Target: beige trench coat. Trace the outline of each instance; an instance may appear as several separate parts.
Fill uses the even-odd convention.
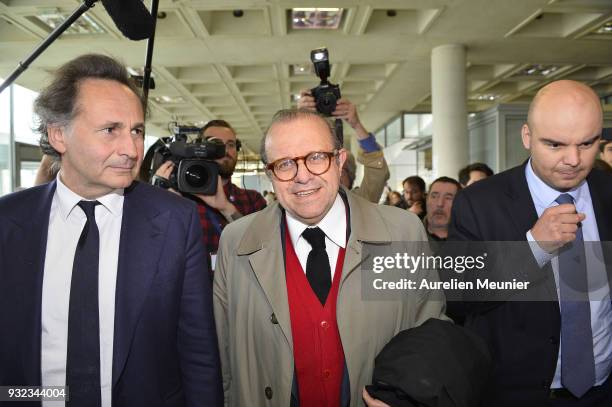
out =
[[[221,237],[213,286],[214,308],[220,351],[226,405],[244,407],[274,406],[289,407],[294,373],[293,346],[280,231],[281,211],[277,203],[259,212],[242,218],[226,226]],[[363,245],[388,243],[392,241],[426,241],[427,237],[422,224],[416,216],[398,208],[373,204],[351,193],[347,193],[350,210],[351,235],[347,247],[337,302],[337,320],[349,375],[351,406],[364,406],[361,394],[363,387],[371,382],[375,357],[386,343],[401,330],[419,325],[430,318],[444,318],[445,301],[442,294],[426,291],[408,293],[402,301],[362,301],[360,267]]]

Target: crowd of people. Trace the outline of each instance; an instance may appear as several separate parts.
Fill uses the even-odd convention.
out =
[[[388,191],[384,204],[378,204],[390,173],[381,147],[360,120],[354,103],[340,98],[333,114],[353,128],[359,145],[355,157],[345,149],[328,120],[316,112],[313,96],[303,90],[297,108],[277,111],[261,141],[260,155],[274,192],[243,189],[231,182],[241,145],[230,123],[214,119],[201,128],[200,140],[217,140],[225,145],[225,155],[217,160],[219,175],[217,190],[211,195],[165,190],[137,180],[143,156],[146,106],[125,67],[111,57],[88,53],[63,65],[35,102],[45,163],[39,186],[0,197],[0,386],[69,386],[69,406],[373,406],[612,406],[612,304],[608,280],[612,258],[606,242],[612,240],[612,209],[611,141],[602,139],[603,112],[598,96],[587,84],[566,80],[552,82],[537,91],[520,136],[531,157],[521,165],[496,174],[484,163],[467,164],[456,176],[440,176],[428,185],[417,174],[402,180],[402,191]],[[398,243],[407,254],[421,255],[412,242],[438,244],[443,241],[524,241],[533,244],[526,262],[553,278],[554,301],[506,301],[447,304],[443,290],[427,289],[408,291],[397,299],[365,300],[362,265],[372,251]],[[382,352],[389,349],[415,349],[428,368],[414,372],[401,356],[386,362],[388,376],[378,376],[383,368]],[[599,242],[601,263],[580,260],[586,242]],[[175,165],[170,160],[153,169],[156,178],[169,180]],[[591,299],[587,271],[602,281],[597,302]],[[480,370],[455,380],[440,372],[467,370],[465,359]],[[568,301],[566,280],[583,296]],[[357,161],[364,166],[363,181],[355,186]],[[439,281],[438,271],[428,270],[427,281]],[[442,347],[450,356],[444,361],[434,357]],[[418,340],[423,332],[430,335],[427,341]],[[602,169],[594,168],[599,155]]]

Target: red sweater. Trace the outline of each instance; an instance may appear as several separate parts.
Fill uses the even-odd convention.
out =
[[[293,247],[289,233],[286,228],[285,238],[286,262],[286,279],[292,332],[294,357],[299,395],[299,407],[338,407],[340,403],[342,378],[344,370],[344,357],[342,345],[336,319],[336,305],[337,297],[344,259],[345,249],[340,249],[331,288],[324,307],[312,290]]]

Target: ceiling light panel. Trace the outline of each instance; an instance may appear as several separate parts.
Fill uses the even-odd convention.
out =
[[[338,29],[342,18],[343,10],[342,8],[293,8],[291,11],[291,28],[298,30],[308,29],[312,30],[314,29],[323,30]]]
[[[64,33],[66,35],[91,35],[104,34],[105,30],[92,18],[86,13],[85,13],[76,21],[68,27]],[[61,12],[58,10],[53,10],[51,11],[45,11],[33,17],[41,22],[51,31],[58,27],[66,20],[69,15],[68,13]]]

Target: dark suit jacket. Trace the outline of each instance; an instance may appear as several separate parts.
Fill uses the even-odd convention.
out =
[[[550,385],[554,376],[559,349],[560,313],[558,302],[514,302],[484,303],[479,306],[468,307],[465,326],[480,334],[489,345],[495,368],[484,400],[484,406],[541,406],[547,403]],[[526,241],[526,233],[536,223],[538,216],[528,188],[524,164],[478,182],[458,193],[453,204],[448,240],[489,241]],[[601,241],[612,241],[612,176],[594,169],[587,178],[597,225]],[[548,264],[545,273],[553,273]],[[524,261],[536,261],[531,258]],[[606,264],[611,264],[609,257]]]
[[[112,377],[113,387],[112,392],[113,406],[212,406],[222,403],[218,348],[212,310],[211,283],[206,264],[197,212],[194,204],[175,195],[145,184],[134,183],[125,193],[120,241],[116,288]],[[55,189],[55,182],[0,198],[0,385],[41,385],[41,298],[50,208]],[[15,405],[24,406],[29,404],[21,402]]]

